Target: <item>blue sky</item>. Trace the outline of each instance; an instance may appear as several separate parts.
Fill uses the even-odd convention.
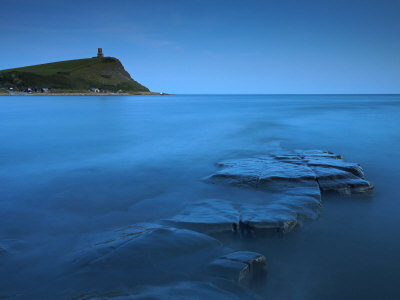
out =
[[[105,55],[119,58],[132,77],[152,90],[176,93],[400,93],[400,1],[336,0],[295,1],[291,0],[256,1],[218,0],[113,0],[80,0],[58,1],[0,0],[0,69],[71,59],[95,56],[98,47],[102,47]]]

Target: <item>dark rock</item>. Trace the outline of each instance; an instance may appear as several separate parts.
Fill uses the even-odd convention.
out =
[[[225,256],[223,256],[215,260],[210,264],[210,268],[217,273],[222,277],[229,279],[234,280],[240,283],[247,283],[256,277],[264,275],[266,272],[266,258],[262,255],[258,253],[245,251],[238,251]]]
[[[251,236],[259,232],[290,232],[304,219],[315,219],[319,215],[321,208],[321,192],[337,192],[342,194],[365,193],[373,190],[373,185],[364,179],[364,172],[359,164],[344,162],[342,157],[333,153],[316,150],[310,150],[259,156],[252,158],[243,158],[229,160],[219,163],[221,169],[206,179],[210,182],[226,184],[241,187],[250,187],[265,191],[265,201],[261,202],[247,199],[241,203],[235,203],[229,200],[213,199],[192,203],[177,215],[169,220],[175,226],[186,227],[207,233],[232,230],[242,236]]]
[[[212,182],[219,182],[239,186],[248,186],[261,189],[273,191],[285,190],[286,185],[296,185],[300,186],[304,184],[309,185],[313,182],[316,182],[321,191],[333,191],[345,194],[358,193],[365,193],[373,189],[373,185],[364,179],[364,173],[360,165],[353,163],[344,162],[341,156],[318,150],[311,150],[309,151],[296,151],[292,153],[286,153],[275,155],[264,155],[252,158],[228,160],[218,164],[223,168],[206,179]]]
[[[278,232],[285,233],[292,231],[300,221],[318,218],[321,208],[320,195],[317,183],[314,181],[311,182],[293,183],[282,185],[283,189],[281,193],[265,193],[265,200],[261,202],[248,198],[244,203],[235,203],[229,200],[215,199],[210,199],[194,202],[187,206],[182,212],[167,221],[175,226],[187,228],[205,233],[231,231],[242,236],[253,236],[262,233]]]
[[[240,217],[240,211],[235,207],[233,203],[225,200],[217,199],[209,199],[192,203],[177,215],[167,221],[171,223],[175,226],[178,225],[181,227],[189,228],[195,230],[205,232],[211,232],[228,231],[236,227]]]

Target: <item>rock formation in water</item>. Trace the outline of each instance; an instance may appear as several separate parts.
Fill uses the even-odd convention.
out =
[[[266,258],[262,255],[258,253],[246,251],[238,251],[221,257],[213,261],[210,265],[213,271],[217,273],[222,277],[236,281],[240,283],[249,282],[255,277],[259,275],[264,275],[266,272]]]
[[[373,185],[364,179],[364,172],[359,164],[344,162],[342,156],[318,150],[311,151],[296,151],[293,153],[286,153],[275,155],[264,155],[252,158],[230,160],[219,163],[221,170],[210,176],[210,180],[215,182],[220,181],[235,185],[244,185],[256,188],[271,190],[275,189],[283,191],[288,186],[300,187],[315,182],[318,186],[320,190],[324,192],[329,191],[338,192],[342,194],[363,193],[367,192],[373,189]]]
[[[176,299],[258,299],[257,295],[243,287],[257,278],[266,274],[266,259],[262,254],[246,251],[235,252],[225,247],[216,239],[203,233],[213,233],[223,231],[232,231],[239,236],[253,236],[260,232],[290,232],[301,220],[317,218],[321,209],[321,192],[337,192],[347,195],[354,193],[368,193],[374,186],[365,180],[362,168],[357,164],[344,162],[341,156],[321,151],[298,151],[291,153],[283,153],[243,159],[232,159],[218,164],[222,168],[207,178],[207,182],[223,184],[260,190],[266,200],[243,198],[241,202],[227,199],[209,199],[193,202],[175,216],[158,224],[143,223],[92,236],[86,246],[72,253],[58,269],[69,272],[55,276],[55,280],[51,285],[56,288],[68,282],[71,288],[71,299],[162,299],[170,297]]]
[[[364,179],[364,172],[359,164],[345,162],[341,156],[318,150],[310,151],[296,151],[292,153],[281,153],[273,155],[264,155],[251,158],[243,158],[224,161],[218,164],[221,169],[205,179],[209,182],[226,184],[238,187],[244,187],[258,189],[265,192],[265,201],[261,203],[246,198],[242,203],[236,203],[229,200],[217,199],[206,200],[193,203],[168,221],[178,226],[188,227],[206,232],[233,231],[241,235],[253,235],[257,233],[274,231],[283,232],[291,232],[301,220],[314,219],[319,215],[321,208],[321,192],[336,192],[346,195],[354,193],[367,193],[373,189],[373,185]]]
[[[115,286],[133,286],[135,299],[164,299],[167,294],[176,299],[188,299],[208,297],[215,299],[231,299],[232,295],[231,290],[235,289],[236,299],[257,299],[252,293],[234,285],[225,279],[232,280],[236,283],[244,283],[250,281],[253,276],[265,272],[266,258],[258,253],[248,252],[235,252],[222,246],[219,241],[209,236],[193,231],[155,224],[144,223],[101,234],[93,238],[86,248],[72,254],[68,266],[73,266],[72,275],[70,281],[72,286],[75,282],[85,282],[85,291],[95,290],[94,295],[87,294],[80,299],[109,299],[112,290],[117,299],[131,299],[132,295],[126,298],[121,297],[133,291],[115,290]],[[210,274],[206,281],[196,273]],[[176,298],[176,293],[183,294],[182,298]]]

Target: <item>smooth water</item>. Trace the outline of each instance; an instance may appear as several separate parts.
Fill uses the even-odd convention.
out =
[[[215,171],[215,163],[223,159],[265,153],[278,149],[320,149],[342,154],[347,161],[361,163],[367,178],[377,186],[371,197],[324,197],[323,212],[319,219],[305,223],[301,228],[287,235],[266,237],[254,240],[222,239],[225,245],[235,250],[243,249],[264,253],[268,262],[268,277],[250,288],[266,299],[400,299],[400,203],[398,190],[400,170],[400,96],[362,95],[298,96],[268,95],[172,95],[168,96],[130,96],[0,97],[0,246],[10,253],[0,256],[0,299],[34,299],[29,295],[39,287],[49,292],[38,300],[52,294],[52,287],[48,283],[58,262],[85,243],[87,236],[140,222],[153,222],[173,216],[191,201],[207,198],[242,197],[240,193],[215,185],[204,183],[201,179]],[[50,299],[69,299],[66,294]]]

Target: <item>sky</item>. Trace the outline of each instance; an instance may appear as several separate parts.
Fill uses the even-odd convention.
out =
[[[99,47],[103,48],[104,55],[118,58],[133,78],[153,91],[192,94],[255,94],[400,93],[400,1],[384,0],[264,0],[139,0],[79,0],[58,1],[36,0],[0,0],[0,69],[95,56]]]

